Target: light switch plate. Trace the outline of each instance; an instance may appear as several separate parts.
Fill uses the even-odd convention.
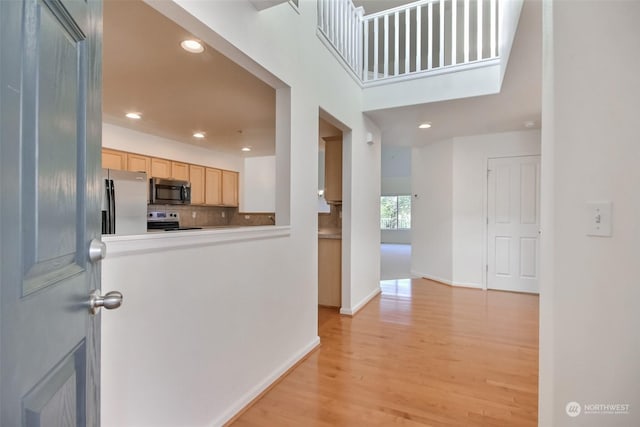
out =
[[[591,236],[610,237],[612,234],[612,203],[607,201],[602,202],[587,202],[587,235]]]

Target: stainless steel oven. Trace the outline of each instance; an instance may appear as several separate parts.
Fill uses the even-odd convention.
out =
[[[187,181],[158,178],[150,178],[150,203],[153,204],[180,205],[187,205],[191,203],[191,184]]]

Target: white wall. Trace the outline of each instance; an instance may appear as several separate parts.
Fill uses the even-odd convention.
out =
[[[236,171],[243,171],[243,160],[241,156],[236,156],[214,150],[160,137],[146,133],[140,132],[108,123],[103,123],[102,136],[102,147],[132,152],[145,155],[152,156],[201,165]]]
[[[452,208],[453,184],[452,174],[453,160],[453,145],[451,139],[412,149],[412,185],[414,196],[412,206],[412,240],[411,273],[416,276],[426,277],[448,283],[452,281],[452,238],[453,216]]]
[[[544,42],[542,172],[542,258],[540,348],[540,425],[621,426],[640,425],[640,335],[637,330],[640,323],[640,265],[639,261],[640,217],[638,118],[640,110],[640,85],[637,74],[640,65],[638,27],[640,12],[640,2],[557,2],[544,2]],[[611,201],[613,205],[612,237],[591,237],[586,235],[587,211],[585,206],[588,201]],[[629,415],[586,415],[584,404],[630,404]],[[583,412],[575,418],[567,417],[565,405],[572,400],[581,404]],[[594,52],[606,52],[606,61],[602,61]]]
[[[412,168],[413,173],[412,184],[413,193],[418,195],[418,199],[414,197],[412,241],[412,272],[417,275],[433,278],[450,284],[482,288],[484,283],[484,266],[486,262],[486,211],[487,195],[486,180],[487,160],[491,158],[540,154],[540,130],[529,130],[455,138],[414,149]],[[424,194],[430,195],[426,200]]]
[[[263,157],[249,157],[244,159],[244,173],[240,175],[240,201],[239,212],[275,212],[276,188],[276,156],[265,156]]]
[[[488,158],[533,155],[540,155],[540,130],[530,130],[454,138],[453,143],[453,241],[452,245],[453,273],[452,280],[454,284],[476,287],[482,287],[484,282],[484,266],[486,262],[486,221],[487,193],[486,178],[487,162]]]
[[[317,248],[318,112],[321,107],[347,127],[343,149],[343,313],[353,313],[379,291],[379,239],[380,137],[377,127],[361,114],[362,91],[316,36],[316,3],[311,1],[300,2],[299,13],[287,3],[259,12],[246,0],[207,2],[182,0],[174,2],[149,2],[154,7],[173,18],[199,38],[236,59],[278,87],[290,86],[290,99],[281,98],[291,108],[291,122],[287,129],[277,129],[275,134],[291,134],[290,160],[277,163],[291,168],[288,172],[278,166],[277,174],[291,173],[289,188],[278,188],[278,194],[290,194],[290,234],[276,238],[200,244],[198,248],[170,252],[136,253],[105,261],[103,268],[104,289],[122,289],[131,314],[123,326],[115,316],[103,316],[103,330],[102,425],[218,425],[229,418],[317,342]],[[157,295],[158,290],[173,290],[179,294],[175,307],[158,312],[144,295]],[[136,370],[122,365],[145,354],[144,363],[133,362]],[[375,143],[368,146],[364,136],[371,131]],[[117,374],[122,367],[127,372],[126,382]],[[150,342],[156,350],[151,355],[145,348]]]

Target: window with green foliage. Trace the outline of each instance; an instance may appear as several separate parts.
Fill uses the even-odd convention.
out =
[[[381,212],[380,219],[380,226],[382,230],[401,229],[411,229],[411,195],[399,195],[397,196],[381,196],[380,205]]]

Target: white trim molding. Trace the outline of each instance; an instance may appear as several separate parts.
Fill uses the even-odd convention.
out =
[[[316,337],[313,341],[299,351],[292,357],[274,371],[239,399],[219,417],[210,423],[213,426],[222,426],[248,406],[255,399],[266,390],[289,370],[306,357],[320,345],[320,338]]]
[[[342,307],[340,310],[340,314],[349,316],[353,316],[366,305],[370,301],[382,292],[379,286],[369,294],[353,307],[349,308]]]
[[[447,285],[457,287],[461,287],[477,289],[485,289],[481,283],[467,282],[458,282],[440,277],[424,273],[414,271],[410,271],[412,276],[419,277],[438,282]]]

